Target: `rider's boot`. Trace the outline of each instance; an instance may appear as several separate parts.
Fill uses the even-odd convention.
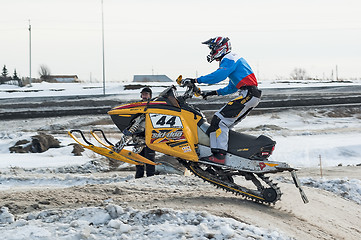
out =
[[[217,152],[218,153],[212,153],[214,154],[208,157],[208,161],[220,164],[225,164],[225,160],[226,154]]]

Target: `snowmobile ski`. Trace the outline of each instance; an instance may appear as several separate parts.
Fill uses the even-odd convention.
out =
[[[114,151],[108,148],[100,147],[94,145],[86,139],[82,131],[80,130],[72,130],[67,133],[76,141],[76,142],[85,148],[89,149],[101,155],[117,160],[136,165],[148,164],[153,165],[158,165],[158,164],[152,161],[151,161],[144,157],[131,151],[124,149],[123,149],[119,152]],[[84,144],[72,133],[77,132],[79,133],[86,144]]]

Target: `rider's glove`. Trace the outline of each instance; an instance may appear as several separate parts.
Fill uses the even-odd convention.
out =
[[[217,95],[218,95],[217,91],[215,90],[211,91],[202,91],[201,94],[203,98],[204,99],[205,99],[210,96]]]
[[[192,84],[196,83],[196,79],[190,78],[186,78],[182,80],[180,85],[183,87],[187,86],[191,86]]]

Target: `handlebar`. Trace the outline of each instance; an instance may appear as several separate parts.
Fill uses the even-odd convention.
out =
[[[197,97],[201,96],[201,89],[194,84],[196,83],[190,83],[185,86],[181,86],[182,79],[182,75],[181,75],[177,78],[176,82],[177,82],[179,86],[183,87],[187,87],[187,89],[183,95],[184,100],[185,99],[192,98],[194,94]]]

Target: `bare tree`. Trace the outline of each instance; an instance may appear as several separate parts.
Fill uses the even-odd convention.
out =
[[[50,78],[51,73],[49,67],[45,65],[40,65],[40,68],[39,73],[40,77],[42,80],[46,80]]]
[[[306,70],[301,68],[295,68],[291,73],[290,75],[291,79],[296,80],[306,80],[308,77],[306,73]]]

